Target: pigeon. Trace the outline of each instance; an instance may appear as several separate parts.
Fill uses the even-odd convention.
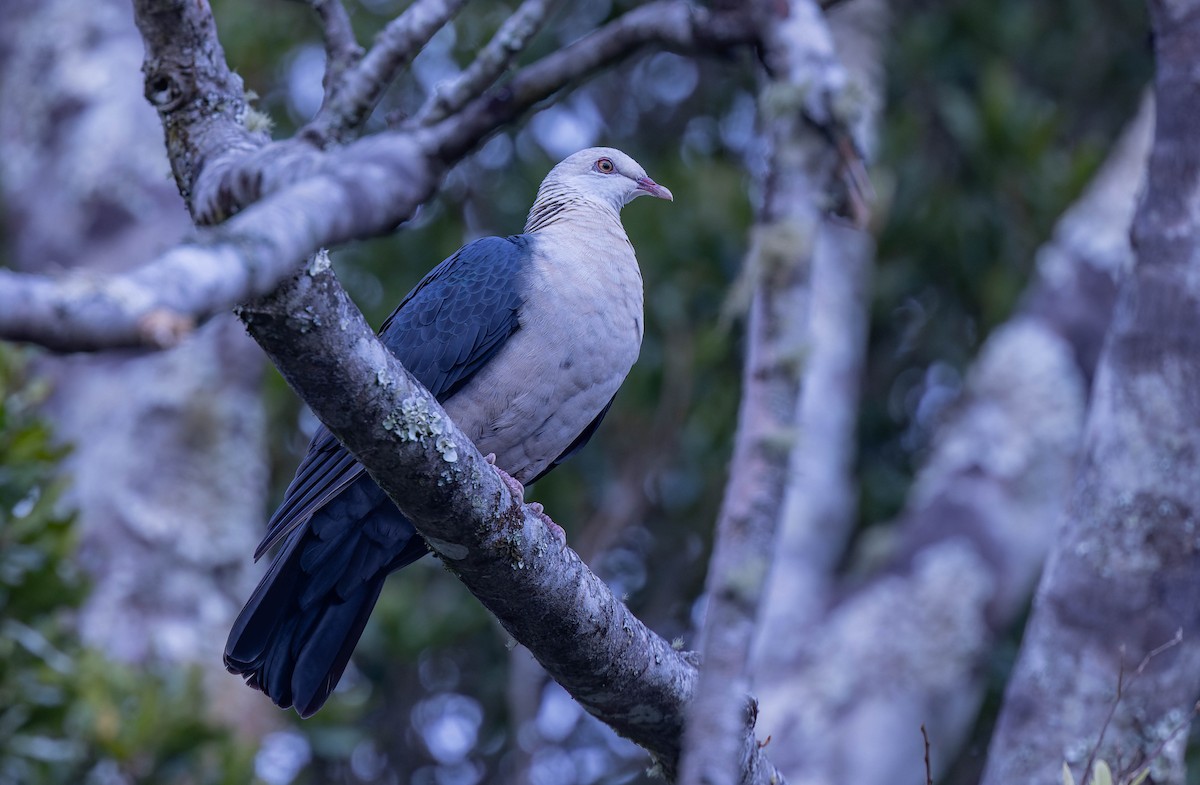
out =
[[[541,183],[522,234],[483,238],[467,244],[426,274],[383,324],[378,337],[412,375],[432,393],[461,430],[518,483],[531,484],[580,450],[595,432],[638,355],[643,334],[643,284],[636,256],[619,217],[623,206],[642,195],[673,201],[671,191],[652,180],[634,159],[614,148],[596,147],[574,153],[555,166]],[[224,655],[225,666],[279,705],[308,718],[323,706],[343,674],[388,575],[416,561],[429,551],[424,539],[354,458],[324,426],[318,428],[254,558],[280,545],[269,568],[232,627]]]

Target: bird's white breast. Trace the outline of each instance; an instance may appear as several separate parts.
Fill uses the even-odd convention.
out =
[[[529,481],[566,450],[612,398],[638,356],[643,330],[642,280],[632,248],[618,222],[599,220],[563,222],[533,234],[532,259],[525,283],[519,328],[490,363],[445,404],[445,408],[483,453],[495,452],[498,464],[523,483]]]

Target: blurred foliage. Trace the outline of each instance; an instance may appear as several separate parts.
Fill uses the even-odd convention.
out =
[[[197,672],[147,668],[115,663],[81,645],[73,627],[74,613],[87,595],[88,585],[74,566],[74,518],[61,510],[60,494],[63,482],[55,470],[64,450],[53,446],[49,429],[34,411],[45,387],[27,379],[21,354],[0,345],[0,785],[57,785],[149,783],[165,785],[242,785],[252,780],[254,748],[234,738],[231,731],[204,719],[205,698]]]
[[[943,3],[906,0],[896,3],[886,63],[887,106],[881,129],[882,147],[877,175],[891,195],[879,241],[870,350],[861,427],[862,517],[865,523],[887,521],[901,508],[913,468],[919,462],[946,403],[953,400],[963,371],[989,332],[1012,313],[1032,269],[1037,247],[1047,239],[1056,220],[1086,185],[1124,123],[1133,117],[1140,94],[1153,75],[1149,30],[1143,1],[1125,0],[1099,5],[1072,0],[1056,3],[1022,0],[997,5],[977,0]]]

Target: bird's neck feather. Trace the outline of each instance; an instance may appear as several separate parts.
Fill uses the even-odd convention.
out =
[[[623,236],[624,231],[620,221],[620,206],[603,199],[589,196],[553,183],[543,183],[528,216],[524,231],[528,233],[540,232],[552,226],[569,223],[576,230],[580,230],[582,224],[597,228],[603,227],[607,229],[615,226]]]

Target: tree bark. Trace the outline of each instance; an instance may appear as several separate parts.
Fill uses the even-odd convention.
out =
[[[796,635],[802,645],[762,688],[762,731],[788,743],[767,748],[778,765],[800,782],[875,784],[924,781],[919,726],[928,726],[935,775],[954,759],[972,728],[987,685],[986,662],[996,643],[1024,611],[1040,568],[1054,540],[1078,454],[1088,387],[1120,279],[1133,261],[1128,232],[1151,138],[1151,108],[1147,103],[1080,201],[1061,220],[1052,239],[1039,253],[1037,273],[1016,316],[992,333],[967,376],[964,394],[938,433],[929,459],[920,472],[902,518],[863,546],[859,571],[878,564],[869,580],[852,577],[833,587],[828,611],[798,635],[784,628],[780,636]]]
[[[984,782],[1049,782],[1067,761],[1080,781],[1093,750],[1119,774],[1152,765],[1154,782],[1184,782],[1182,753],[1193,706],[1200,693],[1200,555],[1195,532],[1200,501],[1200,397],[1200,281],[1195,274],[1200,236],[1200,147],[1194,142],[1194,119],[1200,111],[1200,95],[1195,82],[1200,22],[1194,3],[1150,3],[1157,59],[1155,135],[1145,193],[1133,227],[1137,264],[1123,286],[1100,362],[1086,430],[1083,459],[1061,537],[1047,567],[991,748]],[[1150,654],[1181,632],[1181,642],[1147,661]]]
[[[799,0],[784,4],[763,3],[756,6],[764,47],[765,74],[759,95],[759,119],[767,159],[757,182],[763,197],[741,281],[750,292],[743,385],[736,438],[706,585],[707,610],[701,640],[704,663],[696,700],[690,708],[681,781],[687,785],[735,783],[748,772],[744,759],[747,742],[754,746],[757,705],[747,714],[743,702],[751,690],[751,654],[789,484],[791,457],[798,438],[797,423],[805,360],[810,345],[811,273],[818,234],[836,198],[838,177],[849,165],[835,140],[853,144],[848,135],[849,120],[862,112],[845,88],[847,80],[824,17],[815,3]]]
[[[265,499],[264,418],[258,392],[262,355],[230,316],[221,317],[173,351],[146,355],[43,357],[37,367],[54,385],[47,407],[58,439],[73,446],[62,468],[72,479],[68,503],[78,508],[81,533],[79,556],[94,585],[79,621],[84,639],[117,659],[141,663],[199,664],[210,677],[214,708],[243,728],[256,726],[266,713],[231,684],[221,665],[221,642],[257,572],[246,556],[259,536]],[[169,178],[160,125],[138,89],[142,45],[128,8],[121,2],[8,0],[1,9],[6,21],[0,44],[0,175],[13,264],[24,271],[86,270],[89,275],[109,274],[136,266],[180,240],[191,222]]]

